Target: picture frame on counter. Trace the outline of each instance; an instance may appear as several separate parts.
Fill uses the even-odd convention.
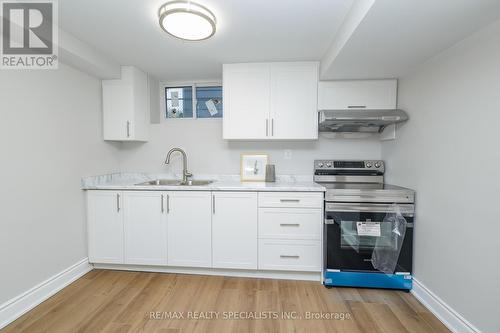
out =
[[[241,154],[240,165],[240,178],[242,182],[264,182],[266,174],[266,166],[268,163],[268,155],[263,153],[254,153],[252,154]]]

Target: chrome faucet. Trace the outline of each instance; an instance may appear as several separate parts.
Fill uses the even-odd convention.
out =
[[[187,156],[185,152],[182,149],[178,148],[172,148],[168,153],[166,159],[165,164],[169,164],[170,162],[171,153],[178,152],[182,154],[183,162],[183,180],[181,180],[185,183],[188,182],[188,178],[193,176],[187,169]]]

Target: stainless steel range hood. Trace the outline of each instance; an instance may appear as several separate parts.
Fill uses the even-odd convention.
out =
[[[319,132],[345,132],[380,133],[389,125],[403,122],[408,120],[408,115],[403,110],[397,109],[392,110],[321,110],[319,116]]]

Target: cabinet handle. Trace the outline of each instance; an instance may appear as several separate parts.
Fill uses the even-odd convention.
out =
[[[162,193],[161,198],[161,212],[164,213],[164,196]]]
[[[274,120],[272,117],[271,122],[271,136],[274,136]]]
[[[216,212],[215,204],[216,205],[215,201],[216,199],[215,200],[215,195],[213,195],[212,202],[212,206],[213,214],[217,213]]]
[[[116,196],[116,200],[117,212],[120,212],[121,207],[120,206],[120,194],[117,194]]]
[[[301,257],[298,255],[280,255],[280,258],[290,258],[297,259]]]
[[[130,136],[130,121],[127,121],[126,128],[127,134],[127,138],[131,137]]]
[[[293,223],[281,223],[280,226],[285,227],[298,227],[301,225],[297,223],[291,224]]]
[[[355,109],[362,108],[366,108],[366,105],[348,105],[348,109],[357,108]]]
[[[170,211],[170,205],[169,196],[167,193],[167,215]]]
[[[296,202],[296,203],[300,202],[300,199],[280,199],[280,202],[284,202],[282,203],[289,202]]]
[[[266,136],[268,136],[269,130],[269,121],[270,120],[266,119]]]

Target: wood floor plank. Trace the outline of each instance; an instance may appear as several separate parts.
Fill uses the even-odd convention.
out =
[[[376,321],[377,326],[381,328],[383,332],[391,333],[392,332],[405,333],[409,332],[392,311],[390,307],[386,304],[370,303],[364,303],[364,305],[369,312],[371,313],[371,317]]]
[[[317,282],[173,274],[94,270],[64,289],[5,328],[1,333],[64,332],[157,332],[161,333],[206,332],[220,333],[227,332],[302,332],[335,333],[378,332],[382,333],[403,332],[415,333],[428,332],[442,333],[449,332],[446,327],[410,294],[396,291],[348,288],[326,288]]]

